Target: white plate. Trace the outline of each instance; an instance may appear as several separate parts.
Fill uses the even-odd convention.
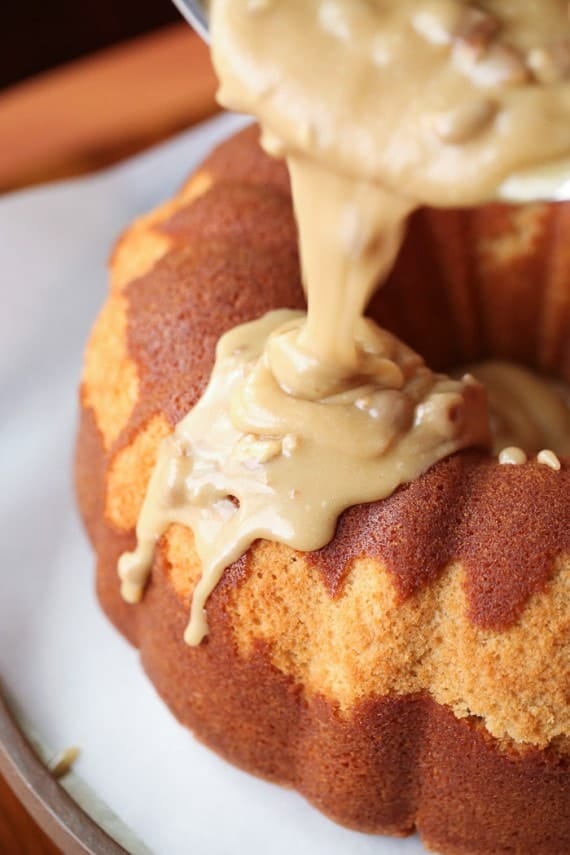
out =
[[[5,685],[42,741],[56,751],[75,743],[82,747],[75,773],[156,854],[232,855],[244,852],[267,855],[417,855],[425,851],[416,837],[401,841],[352,833],[328,821],[296,794],[241,773],[198,744],[170,715],[143,674],[136,654],[100,614],[93,591],[93,558],[78,520],[72,489],[72,460],[77,413],[76,391],[85,339],[106,292],[106,257],[119,231],[135,217],[170,195],[213,145],[244,122],[236,116],[222,116],[149,153],[102,175],[16,194],[0,200],[1,311],[0,316],[0,672]]]

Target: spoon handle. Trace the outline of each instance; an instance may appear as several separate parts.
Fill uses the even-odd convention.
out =
[[[209,43],[209,16],[206,8],[206,4],[200,0],[172,0],[183,16],[205,41]]]

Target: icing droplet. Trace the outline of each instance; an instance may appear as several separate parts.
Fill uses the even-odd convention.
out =
[[[499,457],[499,463],[503,465],[521,465],[527,462],[527,455],[521,448],[515,447],[507,447],[500,452]]]
[[[541,450],[537,456],[537,460],[539,464],[545,465],[552,469],[556,471],[560,471],[561,467],[561,463],[557,455],[551,450],[546,449],[545,450]]]

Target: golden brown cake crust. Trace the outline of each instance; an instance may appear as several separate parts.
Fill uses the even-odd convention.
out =
[[[232,568],[210,599],[208,609],[211,634],[201,648],[188,648],[181,639],[188,617],[188,603],[177,598],[169,579],[170,568],[161,553],[142,607],[130,610],[137,623],[126,622],[111,559],[117,557],[122,546],[117,544],[116,553],[99,566],[98,589],[105,610],[118,627],[139,643],[143,663],[154,685],[176,716],[204,742],[234,764],[277,783],[291,785],[334,820],[361,831],[406,835],[417,829],[428,846],[445,853],[561,855],[570,850],[569,793],[570,755],[551,750],[519,749],[491,738],[477,719],[457,719],[452,712],[424,695],[368,699],[356,707],[346,719],[332,702],[321,696],[307,698],[302,688],[272,666],[267,650],[260,644],[247,659],[237,653],[228,612],[232,607],[233,587],[243,571],[243,563]]]
[[[555,556],[570,553],[570,467],[559,473],[537,465],[503,467],[487,456],[475,452],[456,455],[444,461],[385,501],[350,509],[340,518],[334,541],[318,552],[308,554],[308,560],[320,568],[332,596],[338,596],[351,561],[363,555],[386,564],[402,600],[434,581],[452,561],[459,561],[467,571],[465,581],[470,620],[481,627],[499,630],[510,626],[517,618],[532,595],[544,589],[553,569]]]
[[[80,507],[98,558],[97,587],[102,606],[119,629],[140,647],[147,673],[178,718],[214,749],[247,770],[295,787],[332,818],[361,830],[408,834],[416,825],[427,844],[449,853],[530,853],[557,855],[570,850],[569,754],[563,749],[568,717],[570,462],[558,473],[536,464],[505,468],[477,453],[460,454],[441,463],[385,502],[355,507],[342,516],[333,543],[305,557],[259,544],[228,570],[207,604],[211,635],[198,649],[187,648],[182,639],[198,568],[189,534],[172,529],[162,540],[149,587],[140,606],[127,606],[120,598],[115,561],[133,542],[133,528],[159,441],[194,404],[208,381],[217,339],[227,328],[277,307],[304,305],[286,171],[260,153],[254,128],[218,148],[174,201],[134,226],[118,244],[112,262],[113,296],[91,337],[84,378],[76,476]],[[524,214],[497,206],[483,213],[418,212],[391,282],[374,300],[372,313],[419,350],[434,367],[447,367],[491,354],[519,359],[570,378],[570,321],[568,207],[537,206]],[[358,675],[358,659],[319,664],[330,642],[304,657],[292,629],[305,613],[311,640],[326,619],[343,639],[356,624],[366,674]],[[391,621],[410,637],[391,650],[384,625]],[[119,402],[105,385],[105,364],[126,390]],[[377,659],[369,659],[375,625],[384,628]],[[273,621],[258,619],[272,594],[275,604]],[[410,313],[407,301],[412,286],[418,291],[418,310]],[[381,660],[391,655],[394,674]],[[457,637],[457,658],[448,640]],[[272,581],[272,566],[283,574]]]

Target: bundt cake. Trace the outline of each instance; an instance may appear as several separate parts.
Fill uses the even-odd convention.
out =
[[[116,562],[135,542],[135,528],[160,443],[198,401],[209,379],[219,335],[274,308],[304,308],[287,169],[261,152],[257,128],[249,128],[217,149],[173,199],[129,228],[111,255],[111,290],[88,343],[81,393],[81,420],[76,459],[76,486],[83,518],[97,557],[97,593],[112,623],[139,649],[147,674],[176,717],[215,751],[247,771],[293,787],[332,819],[357,830],[406,836],[416,829],[428,847],[447,853],[562,855],[570,851],[570,459],[562,457],[560,471],[534,461],[505,467],[486,451],[464,450],[441,461],[384,500],[350,508],[340,518],[334,539],[321,550],[303,553],[262,539],[228,568],[207,602],[209,636],[197,647],[183,643],[193,589],[201,573],[190,529],[174,523],[160,539],[145,596],[136,606],[122,600]],[[570,382],[570,205],[534,205],[518,208],[494,205],[472,211],[419,209],[412,217],[404,248],[385,287],[373,299],[368,312],[442,371],[490,357],[512,360]]]

